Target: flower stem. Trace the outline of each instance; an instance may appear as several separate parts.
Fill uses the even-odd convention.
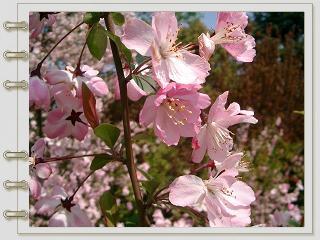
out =
[[[130,177],[136,202],[140,220],[140,226],[149,226],[145,207],[143,202],[142,195],[137,176],[132,147],[131,130],[130,125],[128,100],[126,83],[121,60],[119,52],[117,47],[115,43],[110,39],[110,43],[119,83],[121,100],[122,112],[124,132],[124,137],[126,153],[126,164]],[[108,31],[114,32],[112,21],[109,14],[105,13],[104,19]]]
[[[66,37],[83,24],[85,23],[83,22],[81,22],[73,28],[57,42],[49,51],[46,55],[38,64],[36,68],[37,69],[32,70],[30,76],[39,76],[37,77],[41,78],[41,69],[42,65],[44,62],[53,51]]]
[[[70,197],[71,198],[69,198],[72,203],[74,197],[78,191],[88,179],[95,171],[91,171],[78,185],[74,192]]]
[[[105,153],[102,153],[98,154],[87,154],[74,156],[70,156],[56,157],[44,159],[40,162],[43,163],[47,163],[61,161],[65,160],[69,160],[78,158],[87,157],[92,157],[100,155],[106,155]]]

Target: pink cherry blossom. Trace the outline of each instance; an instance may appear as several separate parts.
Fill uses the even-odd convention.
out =
[[[88,126],[83,112],[81,100],[70,95],[62,91],[58,93],[55,97],[56,101],[58,107],[49,112],[45,125],[43,129],[44,133],[50,138],[54,138],[58,137],[61,138],[71,136],[75,137],[79,141],[83,140],[86,135],[88,131]]]
[[[56,19],[54,15],[47,13],[43,13],[35,12],[29,14],[29,24],[30,38],[34,38],[38,36],[43,30],[45,26],[51,26],[55,23]]]
[[[253,117],[254,113],[253,111],[241,110],[239,104],[234,102],[230,104],[226,110],[225,106],[227,101],[228,93],[229,92],[225,92],[218,97],[215,102],[210,109],[207,123],[202,126],[198,134],[193,140],[193,148],[192,161],[197,163],[201,162],[206,152],[208,152],[210,159],[220,162],[225,159],[231,149],[233,145],[233,141],[231,135],[232,133],[227,129],[231,126],[240,123],[250,123],[254,124],[257,123],[257,119]]]
[[[184,48],[180,46],[180,43],[176,44],[178,32],[178,24],[174,12],[159,12],[154,14],[152,21],[152,27],[143,21],[135,18],[129,19],[124,26],[124,33],[120,40],[130,49],[133,49],[142,55],[152,57],[153,76],[161,88],[165,88],[171,80],[181,84],[199,84],[204,83],[210,69],[210,66],[207,61],[199,56],[191,53]]]
[[[41,185],[35,178],[31,178],[29,181],[29,185],[30,195],[35,199],[39,199],[39,198],[41,194]]]
[[[256,54],[255,48],[255,39],[250,35],[246,34],[244,30],[248,23],[248,15],[244,12],[219,12],[217,16],[217,24],[215,30],[216,34],[210,39],[216,44],[221,44],[236,60],[244,62],[252,62]]]
[[[191,137],[195,136],[201,122],[200,116],[201,110],[207,108],[210,104],[210,97],[196,91],[200,89],[200,85],[187,85],[171,83],[164,89],[161,89],[154,95],[147,97],[144,105],[140,113],[140,124],[146,127],[152,123],[154,123],[154,129],[155,133],[162,141],[168,145],[177,145],[181,136],[184,137]]]
[[[133,101],[137,101],[143,97],[143,96],[147,96],[147,93],[139,87],[135,81],[135,80],[131,79],[127,84],[127,88],[128,98]]]
[[[37,164],[36,164],[34,168],[35,168],[35,172],[38,177],[42,179],[48,179],[52,173],[52,169],[48,163],[39,163]]]
[[[137,101],[141,99],[143,97],[149,95],[145,91],[141,89],[135,81],[136,80],[131,79],[127,84],[127,92],[128,98],[132,101]],[[119,83],[117,78],[114,78],[114,90],[115,100],[120,100],[121,98],[120,94]]]
[[[210,35],[208,33],[206,34],[202,33],[198,38],[199,48],[199,52],[200,56],[204,58],[204,59],[208,61],[213,53],[215,49],[215,43],[210,39]]]
[[[36,109],[40,109],[49,110],[50,106],[50,94],[49,89],[46,83],[41,79],[37,76],[34,76],[29,78],[29,105],[30,107],[34,106]]]
[[[237,60],[243,62],[252,62],[256,54],[255,45],[255,39],[250,35],[246,34],[244,30],[248,23],[248,17],[245,12],[219,12],[217,15],[217,23],[215,29],[215,35],[210,38],[208,34],[201,34],[198,39],[199,45],[199,50],[200,56],[204,57],[207,61],[211,56],[215,49],[215,45],[219,44],[224,48]]]
[[[46,144],[44,138],[39,138],[32,147],[31,150],[31,156],[35,157],[36,158],[43,158],[44,152],[45,152],[45,148]]]
[[[170,186],[169,200],[173,205],[185,207],[188,206],[193,207],[204,206],[207,211],[210,226],[217,227],[242,227],[251,223],[250,214],[250,204],[255,200],[255,196],[253,190],[243,182],[236,179],[235,176],[237,175],[236,170],[233,169],[237,161],[234,162],[208,179],[204,181],[200,178],[194,175],[186,175],[178,177]]]
[[[91,222],[87,216],[80,208],[77,204],[73,204],[68,197],[64,189],[56,185],[52,190],[51,194],[47,196],[41,198],[36,202],[35,207],[37,213],[46,215],[50,215],[54,213],[53,215],[49,220],[48,227],[88,227],[92,226]],[[57,210],[58,210],[55,214],[54,212]]]
[[[36,143],[32,146],[31,151],[31,155],[34,159],[34,164],[35,164],[34,168],[36,176],[42,179],[48,179],[51,174],[52,174],[52,170],[51,166],[47,163],[43,163],[43,157],[45,150],[45,148],[46,144],[44,139],[42,138],[41,138],[36,141]]]
[[[82,82],[86,83],[88,87],[96,96],[101,97],[108,94],[109,90],[107,85],[103,79],[97,76],[99,72],[90,67],[86,65],[82,65],[80,69],[82,73],[78,76],[74,76],[74,68],[67,66],[65,70],[52,70],[47,72],[44,77],[47,80],[48,84],[52,85],[51,90],[53,95],[61,91],[65,91],[70,92],[75,96],[82,98],[82,89],[81,91]]]

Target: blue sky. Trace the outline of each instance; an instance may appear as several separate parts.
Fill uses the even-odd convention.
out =
[[[216,13],[214,12],[204,12],[203,15],[202,19],[204,23],[207,27],[209,30],[213,30],[216,23]]]

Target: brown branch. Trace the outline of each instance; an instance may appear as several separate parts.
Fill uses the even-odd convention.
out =
[[[126,83],[119,51],[115,43],[110,38],[110,44],[118,78],[121,100],[122,113],[124,132],[124,138],[126,153],[126,164],[130,177],[136,202],[140,220],[140,226],[147,226],[149,225],[144,204],[142,198],[142,194],[137,176],[132,147],[131,130],[130,125],[128,100]],[[105,13],[104,18],[106,26],[108,31],[114,33],[112,21],[108,13]]]

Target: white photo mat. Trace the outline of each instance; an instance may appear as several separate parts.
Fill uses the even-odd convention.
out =
[[[199,12],[236,11],[259,12],[304,12],[305,36],[305,46],[304,50],[305,58],[305,82],[304,86],[305,108],[305,137],[304,141],[305,147],[305,173],[304,177],[305,187],[304,199],[305,209],[305,227],[283,227],[279,228],[263,227],[239,228],[210,228],[206,227],[186,228],[156,228],[152,227],[148,228],[105,228],[101,227],[81,228],[63,228],[29,227],[29,220],[17,220],[17,233],[22,235],[33,234],[85,234],[88,238],[92,234],[124,234],[128,237],[129,235],[142,233],[147,234],[187,234],[191,236],[213,234],[217,237],[226,236],[230,237],[243,235],[246,240],[250,235],[254,239],[261,234],[272,237],[275,233],[279,237],[285,235],[291,239],[297,236],[301,239],[303,235],[307,236],[313,233],[314,227],[314,208],[313,194],[314,190],[313,185],[313,164],[317,159],[313,158],[313,101],[313,66],[313,17],[313,6],[311,1],[306,3],[300,2],[290,4],[277,2],[269,3],[265,2],[241,1],[218,1],[221,3],[205,3],[209,1],[203,1],[195,3],[187,3],[184,1],[165,1],[142,3],[138,3],[138,1],[108,1],[108,3],[101,3],[101,1],[82,1],[53,1],[49,2],[39,1],[22,1],[16,4],[17,16],[18,21],[28,21],[29,11],[54,11],[75,12],[98,11],[162,11]],[[16,97],[18,102],[17,148],[20,150],[29,150],[29,101],[28,90],[19,90]],[[28,61],[19,61],[17,64],[17,80],[25,79],[29,79],[29,68]],[[29,210],[29,195],[28,191],[20,191],[16,193],[18,200],[17,209],[22,209]],[[21,31],[17,33],[18,41],[17,49],[22,50],[29,50],[29,33]],[[28,162],[17,161],[17,179],[29,179]],[[15,104],[11,103],[13,109]],[[12,172],[16,171],[12,168]]]

